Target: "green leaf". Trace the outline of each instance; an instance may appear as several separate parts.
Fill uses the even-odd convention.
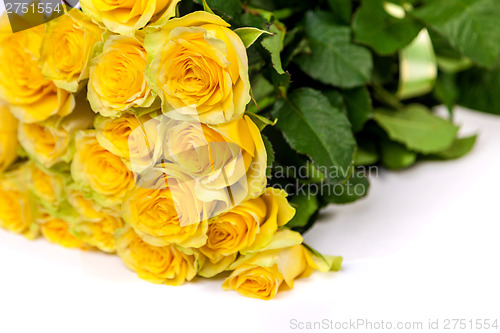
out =
[[[477,138],[477,134],[472,136],[458,139],[452,144],[452,146],[447,149],[436,154],[438,158],[439,157],[448,160],[457,159],[462,157],[469,153],[474,148]]]
[[[230,20],[233,19],[241,13],[243,8],[240,0],[201,0],[203,4],[205,11],[217,14],[226,20]],[[200,0],[195,1],[200,3]]]
[[[414,11],[413,15],[421,20],[427,25],[442,35],[459,51],[470,58],[478,64],[486,67],[490,67],[494,65],[500,53],[500,6],[498,0],[428,0],[424,6]]]
[[[372,165],[378,162],[379,159],[379,155],[376,148],[374,141],[370,141],[365,143],[358,142],[358,148],[356,153],[355,164],[357,166],[365,166]]]
[[[459,96],[459,90],[457,86],[456,79],[456,74],[441,73],[438,75],[434,91],[434,96],[442,103],[447,107],[451,113],[456,104],[457,100]]]
[[[372,103],[370,95],[366,87],[360,87],[352,89],[343,91],[344,100],[347,110],[348,117],[352,125],[352,130],[356,133],[360,131],[368,120],[372,118],[373,114]]]
[[[255,113],[247,112],[246,115],[249,116],[259,129],[261,131],[267,126],[269,125],[274,126],[278,120],[276,119],[273,121],[265,117]]]
[[[383,0],[369,0],[363,2],[356,13],[354,18],[353,27],[356,37],[356,41],[367,45],[374,49],[379,54],[384,55],[391,54],[404,47],[410,43],[418,34],[422,28],[422,24],[407,16],[400,18],[391,15],[384,7],[387,2]]]
[[[338,109],[342,111],[343,113],[347,115],[347,109],[345,104],[344,97],[340,92],[341,91],[337,90],[331,89],[333,90],[322,91],[322,92],[328,99],[330,103],[333,107]]]
[[[450,59],[459,60],[463,58],[467,58],[453,47],[447,39],[436,31],[432,29],[427,29],[429,34],[431,38],[433,47],[438,58],[439,57],[444,57]]]
[[[352,177],[344,183],[334,184],[328,184],[324,186],[322,190],[323,194],[323,198],[326,202],[330,203],[339,204],[344,204],[353,202],[358,200],[366,196],[368,192],[370,185],[369,181],[364,173],[360,171],[355,171]]]
[[[335,18],[338,23],[350,25],[351,18],[352,12],[352,4],[351,0],[328,0],[328,3],[331,9],[332,14]]]
[[[474,68],[459,74],[457,82],[459,91],[458,96],[458,103],[461,105],[471,109],[500,115],[500,66],[499,66],[493,70],[487,70]]]
[[[325,181],[325,176],[323,172],[314,165],[311,161],[307,161],[305,165],[308,171],[307,172],[307,177],[309,182],[314,183],[321,183]]]
[[[211,13],[211,14],[215,14],[209,6],[206,1],[207,0],[203,0],[203,7],[205,11]]]
[[[262,29],[262,28],[267,27],[269,23],[267,19],[259,15],[253,14],[255,13],[244,12],[239,18],[239,26],[246,27],[254,27]]]
[[[311,46],[312,54],[303,54],[295,58],[294,61],[303,71],[313,78],[323,83],[344,88],[353,88],[367,83],[370,79],[373,65],[371,54],[368,50],[361,46],[353,44],[351,40],[351,28],[344,26],[333,25],[331,16],[323,12],[308,12],[306,15],[306,33],[309,39]]]
[[[273,1],[265,0],[250,0],[245,2],[255,8],[259,8],[265,10],[271,11],[271,10],[275,9],[275,4]]]
[[[437,57],[437,63],[440,70],[446,73],[453,74],[463,71],[470,68],[474,65],[470,59],[466,57],[463,57],[459,59],[442,57]]]
[[[261,42],[262,46],[271,54],[271,60],[274,67],[278,74],[283,74],[285,73],[282,67],[281,58],[281,51],[283,50],[284,44],[285,32],[284,28],[278,27],[275,23],[269,27],[270,32],[274,34],[274,35],[266,38]]]
[[[388,140],[384,140],[381,144],[381,152],[382,162],[386,168],[397,170],[409,167],[415,163],[417,158],[417,153],[410,151],[404,146],[396,142]]]
[[[291,83],[291,75],[287,72],[283,74],[278,74],[275,70],[271,70],[271,80],[275,89],[275,91],[279,94],[277,95],[285,96]]]
[[[284,169],[277,170],[277,166],[286,168],[288,166],[292,166],[298,168],[304,163],[303,158],[297,154],[297,152],[293,150],[283,136],[282,131],[275,126],[267,126],[262,132],[270,141],[274,147],[279,147],[279,149],[275,151],[275,162],[274,164],[275,168],[274,173],[282,173],[276,178],[286,178],[286,173]]]
[[[410,150],[426,154],[435,153],[443,150],[451,146],[455,139],[459,128],[450,122],[434,115],[424,106],[415,104],[398,111],[392,111],[380,109],[375,111],[374,119],[388,134],[392,140],[402,143]]]
[[[331,106],[327,98],[318,91],[308,88],[303,88],[295,91],[289,95],[288,101],[278,101],[273,115],[279,119],[275,127],[282,130],[284,138],[297,153],[308,155],[311,159],[326,175],[331,182],[343,181],[348,175],[353,160],[353,156],[356,144],[347,117],[339,110]]]
[[[291,204],[296,208],[296,213],[292,219],[285,226],[289,228],[300,227],[305,227],[308,223],[313,215],[319,208],[317,197],[307,194],[301,194],[293,196],[290,200]]]
[[[246,48],[249,48],[258,38],[264,34],[272,35],[272,33],[256,28],[250,27],[247,27],[243,28],[235,29],[234,32],[237,33],[240,38],[243,42]]]
[[[272,169],[275,159],[275,154],[274,149],[271,142],[270,141],[265,135],[262,135],[262,137],[265,147],[267,154],[267,164],[266,175],[269,179],[272,175]]]
[[[247,108],[247,113],[257,113],[266,108],[270,106],[275,102],[276,98],[275,90],[273,85],[262,75],[253,76],[251,91],[253,103],[249,104]]]
[[[257,100],[262,99],[268,96],[269,95],[274,93],[274,88],[272,84],[263,76],[265,75],[259,74],[261,75],[256,75],[252,77],[252,89],[254,96]]]

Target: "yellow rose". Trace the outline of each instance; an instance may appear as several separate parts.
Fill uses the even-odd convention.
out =
[[[81,218],[72,226],[71,231],[75,236],[90,245],[95,247],[104,252],[108,253],[112,253],[116,252],[116,248],[115,235],[116,231],[124,227],[124,222],[117,214],[109,214],[103,213],[98,221],[94,221],[86,220],[85,218]]]
[[[82,249],[89,248],[85,243],[73,235],[70,231],[68,222],[62,219],[53,217],[48,213],[42,210],[39,214],[36,220],[44,237],[50,242],[67,248],[80,248]]]
[[[65,200],[65,190],[64,190],[66,178],[63,174],[47,170],[30,161],[26,164],[27,176],[27,181],[31,190],[42,206],[54,214],[62,205]]]
[[[137,189],[133,190],[124,202],[124,210],[125,218],[145,241],[157,246],[165,245],[172,242],[187,247],[198,247],[203,245],[206,236],[193,226],[188,226],[212,217],[230,209],[244,200],[259,196],[265,190],[266,176],[267,156],[259,129],[247,116],[223,125],[207,125],[175,120],[162,115],[155,118],[158,122],[158,137],[150,142],[164,142],[156,145],[150,165],[137,169],[131,159],[132,168],[139,179],[154,180],[151,187],[147,182],[140,183]],[[164,206],[170,206],[168,216],[161,218],[177,224],[175,228],[171,229],[165,234],[164,225],[158,225],[157,218],[146,218],[144,213],[149,204],[148,197],[159,198]],[[144,130],[136,129],[128,137],[144,141]],[[191,244],[191,235],[197,235],[195,245]],[[161,177],[164,174],[168,176],[168,186]],[[178,231],[184,236],[179,238]]]
[[[73,207],[79,215],[81,217],[87,220],[94,221],[98,221],[101,217],[105,209],[92,199],[90,195],[88,195],[81,191],[77,188],[76,184],[72,183],[66,187],[67,196],[68,200]],[[115,211],[119,211],[118,207],[111,207],[108,209]]]
[[[195,184],[195,191],[197,199],[207,203],[218,204],[211,217],[228,210],[244,200],[257,197],[264,191],[266,184],[267,153],[259,130],[249,117],[245,116],[234,121],[217,126],[170,119],[160,126],[160,136],[164,141],[162,146],[163,150],[160,160],[166,161],[165,167],[181,168],[192,180]]]
[[[51,116],[55,115],[66,116],[73,110],[75,103],[73,96],[64,90],[56,87],[53,82],[43,76],[38,65],[42,41],[44,37],[44,26],[38,26],[31,29],[8,35],[2,34],[0,41],[0,98],[7,102],[13,115],[21,121],[31,123],[45,120]]]
[[[208,226],[206,216],[211,209],[195,199],[194,189],[189,179],[183,178],[178,174],[172,178],[166,174],[156,174],[151,170],[124,198],[122,206],[122,214],[125,220],[145,242],[155,246],[163,246],[173,243],[181,246],[198,248],[204,245],[207,238],[206,233]]]
[[[32,163],[29,172],[29,178],[27,178],[31,181],[32,189],[33,193],[39,198],[43,201],[49,204],[56,204],[61,195],[64,185],[62,177],[54,174],[50,174],[44,170]]]
[[[44,122],[36,123],[19,123],[18,134],[19,141],[29,156],[45,167],[49,168],[59,163],[65,162],[68,163],[72,159],[74,150],[71,144],[76,131],[82,129],[87,129],[92,125],[94,113],[90,109],[87,104],[79,101],[74,112],[65,117],[52,117]]]
[[[293,288],[294,280],[301,277],[308,277],[315,269],[324,272],[331,270],[339,270],[343,258],[339,257],[319,256],[313,253],[301,244],[302,238],[298,233],[285,229],[277,233],[271,243],[263,251],[248,254],[231,265],[229,269],[234,269],[230,276],[223,282],[223,290],[236,290],[243,296],[267,300],[272,299],[276,294],[285,281],[288,288]]]
[[[76,183],[83,189],[94,193],[94,198],[103,206],[109,207],[120,204],[126,192],[134,186],[135,184],[133,175],[119,157],[100,146],[96,138],[94,129],[89,131],[81,131],[76,134],[75,141],[75,147],[76,149],[71,166],[71,174]]]
[[[131,160],[136,164],[148,164],[153,157],[152,154],[155,148],[157,136],[157,129],[158,121],[152,118],[150,114],[145,114],[141,116],[131,113],[127,113],[117,118],[109,118],[97,115],[94,125],[96,129],[96,137],[100,145],[114,154],[122,158],[128,166]],[[136,135],[130,135],[134,132]]]
[[[124,227],[124,222],[119,214],[118,207],[106,208],[100,206],[90,198],[87,198],[84,193],[75,188],[75,186],[71,185],[67,187],[68,199],[80,216],[73,222],[70,230],[72,234],[86,243],[97,248],[103,252],[114,253],[116,249],[115,235],[116,231]]]
[[[0,173],[6,170],[17,158],[17,147],[18,149],[17,130],[18,122],[12,115],[9,110],[8,106],[0,101],[0,169]]]
[[[91,60],[90,75],[88,87],[88,98],[94,111],[108,117],[117,117],[123,112],[133,108],[144,108],[151,107],[156,97],[152,92],[147,83],[144,75],[144,71],[146,67],[147,56],[143,43],[143,38],[130,36],[120,36],[112,35],[107,38],[105,42],[100,44],[101,52]]]
[[[60,162],[70,161],[72,155],[67,153],[70,143],[70,135],[65,131],[49,125],[38,123],[20,123],[18,136],[22,146],[29,155],[46,167],[51,167]]]
[[[162,27],[151,27],[146,30],[145,45],[149,58],[146,74],[150,87],[158,93],[162,100],[163,112],[167,114],[174,109],[180,111],[186,117],[193,117],[203,123],[214,124],[221,124],[238,118],[244,113],[246,105],[250,102],[250,86],[248,74],[248,61],[245,47],[238,35],[229,29],[229,24],[217,16],[206,12],[195,12],[180,18],[175,18],[167,22]]]
[[[176,6],[180,0],[156,0],[134,1],[81,0],[80,3],[84,13],[90,16],[94,21],[104,24],[109,30],[120,34],[131,35],[137,30],[142,28],[151,22],[168,19],[175,16]]]
[[[9,19],[7,13],[2,13],[4,14],[0,14],[0,43],[1,43],[3,39],[8,37],[8,36],[12,34],[12,30]]]
[[[257,251],[269,245],[278,229],[290,221],[295,213],[295,209],[291,207],[286,198],[287,194],[282,190],[271,188],[267,188],[265,192],[258,198],[245,201],[228,211],[210,220],[207,234],[208,238],[207,243],[199,250],[210,260],[210,265],[206,265],[200,275],[206,277],[210,277],[220,272],[228,267],[234,260],[227,259],[228,256],[234,256],[239,252],[243,254],[250,251]]]
[[[42,74],[49,79],[53,81],[56,86],[71,92],[75,92],[83,87],[84,80],[88,79],[89,74],[88,65],[92,49],[96,42],[100,41],[103,30],[95,24],[79,10],[70,10],[69,12],[49,22],[46,26],[46,33],[41,48],[40,65]]]
[[[190,281],[196,276],[197,270],[197,256],[192,250],[173,245],[169,245],[161,247],[155,247],[143,241],[131,228],[127,228],[118,236],[117,243],[117,252],[124,262],[129,268],[137,273],[139,277],[146,280],[154,283],[172,285],[181,285],[186,281]]]
[[[38,235],[38,229],[35,222],[35,218],[36,208],[33,200],[26,185],[25,172],[24,168],[21,167],[3,174],[0,179],[0,227],[15,233],[22,234],[31,239]]]
[[[231,274],[230,278],[224,281],[223,289],[228,290],[234,289],[244,296],[266,300],[274,298],[283,281],[283,277],[276,264],[270,267],[265,267],[254,265],[243,265]],[[297,260],[297,258],[293,258],[293,260]]]

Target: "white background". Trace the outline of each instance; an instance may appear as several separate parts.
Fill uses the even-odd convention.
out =
[[[41,240],[31,242],[22,237],[0,230],[0,332],[269,332],[292,332],[291,319],[300,322],[330,320],[337,322],[366,319],[372,322],[390,322],[422,321],[425,329],[429,319],[440,319],[441,326],[446,319],[500,319],[500,194],[500,117],[458,109],[455,120],[463,126],[463,133],[480,133],[476,149],[464,159],[448,162],[423,162],[403,172],[380,171],[378,177],[372,179],[372,187],[368,198],[347,206],[332,206],[324,211],[315,227],[305,235],[306,242],[324,253],[345,256],[344,269],[338,273],[316,273],[307,279],[298,280],[293,291],[280,292],[274,300],[268,302],[241,297],[235,292],[221,291],[222,279],[208,280],[200,279],[178,288],[151,284],[141,280],[125,268],[117,256],[64,249]]]

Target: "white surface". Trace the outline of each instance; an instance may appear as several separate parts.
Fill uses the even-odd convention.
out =
[[[403,172],[382,172],[373,180],[369,197],[352,205],[331,207],[324,212],[320,220],[306,236],[306,241],[324,253],[343,255],[345,259],[344,269],[341,273],[315,274],[310,278],[298,280],[293,291],[279,293],[276,299],[268,302],[244,298],[233,292],[225,292],[220,289],[221,280],[198,280],[180,287],[172,287],[150,284],[139,279],[125,268],[118,257],[63,249],[42,240],[31,242],[19,236],[0,230],[0,332],[102,332],[106,329],[115,332],[212,332],[216,327],[219,332],[277,332],[298,331],[290,329],[290,320],[313,321],[328,319],[336,321],[363,318],[373,321],[422,321],[427,325],[428,319],[444,319],[448,318],[481,319],[500,317],[500,220],[499,215],[500,117],[460,110],[455,115],[467,133],[480,132],[476,150],[464,159],[448,162],[425,162]]]

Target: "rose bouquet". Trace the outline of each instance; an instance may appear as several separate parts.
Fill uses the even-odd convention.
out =
[[[316,271],[339,271],[343,258],[322,255],[303,242],[302,234],[315,223],[319,210],[328,204],[345,204],[366,196],[369,187],[367,167],[379,164],[392,169],[409,167],[419,159],[454,159],[470,152],[477,137],[457,138],[458,126],[430,111],[429,107],[443,102],[451,109],[457,102],[486,111],[493,111],[474,96],[484,97],[483,89],[468,90],[463,82],[472,77],[486,85],[497,82],[485,67],[494,67],[500,51],[500,31],[487,28],[500,17],[500,5],[488,0],[463,1],[465,6],[448,16],[436,1],[365,1],[335,0],[321,1],[159,0],[110,2],[103,0],[81,0],[82,10],[65,7],[62,15],[44,15],[39,26],[40,17],[8,12],[0,22],[0,227],[33,239],[40,235],[64,247],[115,253],[141,278],[158,284],[179,285],[196,277],[211,278],[225,273],[223,289],[233,289],[246,296],[271,300],[281,288],[292,287],[294,280]]]
[[[148,2],[145,8],[131,8],[129,15],[135,11],[140,14],[130,20],[116,20],[116,14],[95,2],[86,1],[81,4],[85,12],[74,9],[46,24],[12,34],[4,15],[0,50],[2,59],[1,110],[5,131],[2,127],[2,171],[6,170],[0,182],[0,226],[31,238],[41,233],[47,240],[66,247],[116,253],[142,278],[156,283],[179,285],[198,276],[210,278],[224,271],[233,271],[223,284],[225,289],[236,289],[243,295],[267,299],[274,296],[282,284],[292,286],[295,278],[308,275],[315,269],[325,271],[339,268],[341,258],[322,256],[303,245],[300,233],[285,227],[296,213],[283,190],[266,187],[267,151],[256,118],[244,114],[251,97],[246,47],[239,35],[219,16],[205,11],[196,11],[181,17],[174,17],[178,1]]]

